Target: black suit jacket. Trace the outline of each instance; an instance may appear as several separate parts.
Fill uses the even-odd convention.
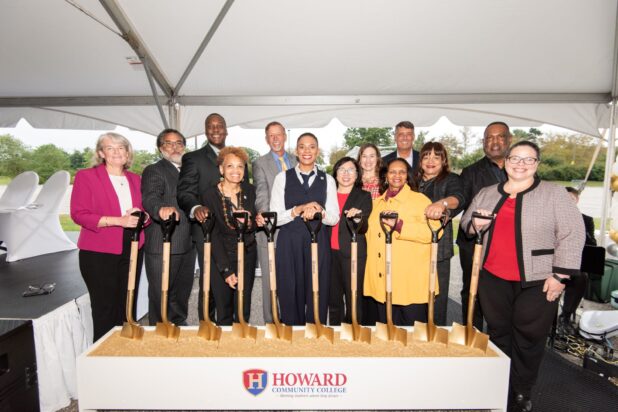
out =
[[[146,253],[161,254],[162,250],[163,237],[160,224],[159,209],[170,206],[177,208],[180,213],[180,219],[174,230],[171,239],[171,254],[180,254],[188,252],[191,248],[191,226],[189,220],[179,207],[177,200],[177,188],[179,172],[175,166],[167,160],[161,159],[156,163],[148,166],[143,170],[141,189],[143,207],[150,216],[154,224],[149,225],[145,230],[145,249]]]
[[[463,206],[463,213],[465,214],[467,208],[479,191],[485,187],[506,181],[507,179],[506,172],[485,156],[475,163],[464,168],[460,176],[464,191],[465,203]],[[456,243],[461,246],[469,246],[470,251],[471,250],[474,237],[471,237],[464,233],[460,225]]]
[[[223,206],[220,193],[216,186],[212,186],[203,193],[200,203],[208,207],[215,219],[215,222],[212,233],[212,256],[218,271],[224,279],[236,272],[231,268],[235,267],[237,256],[237,235],[235,229],[228,227],[225,220]],[[255,203],[256,197],[254,185],[247,184],[243,189],[243,197],[242,201],[243,209],[247,210],[251,215],[251,224],[244,236],[245,257],[248,251],[256,249],[255,232],[256,227],[255,220]],[[234,260],[234,266],[231,265]],[[231,224],[231,219],[228,219]]]
[[[344,205],[343,211],[355,208],[362,210],[364,218],[357,237],[358,245],[358,258],[366,257],[367,249],[365,234],[368,228],[368,220],[372,210],[372,201],[370,193],[357,187],[354,187]],[[345,215],[342,214],[339,223],[338,237],[339,241],[340,253],[345,257],[350,257],[351,253],[351,234],[347,226]]]
[[[195,151],[185,154],[182,159],[182,165],[178,183],[177,193],[178,203],[187,216],[190,216],[191,209],[198,205],[203,205],[200,198],[209,188],[216,185],[219,181],[221,176],[217,164],[217,156],[209,143]],[[200,226],[197,222],[193,222],[192,227],[192,234],[193,240],[197,243],[203,242],[203,233]],[[245,178],[243,184],[243,190],[246,190],[248,169],[245,163]]]

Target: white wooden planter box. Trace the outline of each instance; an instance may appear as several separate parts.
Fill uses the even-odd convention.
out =
[[[113,330],[77,359],[79,411],[89,411],[99,409],[228,409],[237,410],[310,409],[314,410],[361,409],[480,409],[506,410],[510,360],[490,342],[490,347],[497,353],[498,357],[370,358],[288,358],[124,357],[89,356],[90,352],[113,332]]]

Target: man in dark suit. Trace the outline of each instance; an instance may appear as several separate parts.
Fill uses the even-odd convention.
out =
[[[493,122],[486,127],[483,140],[484,157],[475,163],[463,169],[460,177],[463,185],[465,201],[462,212],[465,213],[468,206],[482,188],[506,181],[507,177],[504,170],[505,154],[511,143],[512,137],[508,125],[503,122]],[[460,227],[458,232],[457,241],[462,272],[463,287],[461,291],[463,324],[466,324],[467,317],[468,301],[472,267],[472,260],[474,245],[474,237],[467,236]],[[481,331],[483,327],[483,319],[480,305],[477,299],[473,321],[473,325]]]
[[[177,200],[177,188],[179,172],[186,143],[184,136],[175,129],[165,129],[157,136],[157,146],[162,158],[156,163],[145,168],[142,175],[142,201],[144,208],[152,218],[153,224],[145,228],[145,255],[146,271],[149,284],[149,321],[152,326],[161,320],[161,300],[162,254],[163,237],[160,225],[161,221],[173,218],[178,222],[171,238],[171,249],[167,314],[170,321],[178,325],[185,325],[188,313],[188,302],[192,288],[195,263],[195,251],[191,242],[189,221],[185,214],[181,212]]]
[[[257,213],[265,212],[270,210],[270,201],[273,182],[276,175],[281,172],[287,170],[296,166],[297,162],[296,157],[288,154],[285,150],[285,144],[287,137],[285,129],[281,123],[274,121],[268,124],[265,129],[266,137],[266,141],[270,148],[269,152],[255,160],[252,167],[253,175],[253,181],[256,188],[256,209]],[[258,247],[258,258],[262,277],[263,301],[263,311],[265,323],[273,323],[271,304],[268,252],[267,249],[267,239],[264,231],[258,231],[256,236]]]
[[[409,177],[409,181],[413,181],[413,171],[420,165],[419,158],[419,152],[413,149],[414,139],[415,139],[414,124],[409,121],[400,121],[395,127],[394,137],[397,148],[396,150],[383,157],[383,162],[386,166],[388,162],[396,158],[404,158],[411,166]]]
[[[180,172],[177,192],[178,204],[192,221],[191,235],[197,251],[200,270],[200,291],[198,299],[198,311],[199,319],[203,320],[203,296],[202,292],[203,262],[203,244],[204,238],[199,222],[203,221],[208,214],[208,208],[200,203],[201,196],[208,188],[217,184],[220,178],[219,168],[217,164],[217,157],[219,152],[225,145],[225,141],[228,133],[225,119],[217,113],[212,113],[205,119],[205,132],[208,143],[198,150],[186,154],[183,158],[183,165]],[[211,294],[209,300],[209,308],[210,318],[214,319],[215,306],[211,288]]]

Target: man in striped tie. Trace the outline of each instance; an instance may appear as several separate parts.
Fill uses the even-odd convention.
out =
[[[256,188],[256,209],[257,213],[269,211],[272,186],[276,175],[289,169],[296,166],[297,162],[296,157],[290,154],[285,151],[285,145],[287,137],[285,129],[281,123],[274,121],[268,124],[265,128],[266,140],[270,148],[269,152],[255,160],[252,165],[253,177],[253,183]],[[258,245],[258,258],[261,271],[264,321],[268,324],[273,322],[271,307],[269,271],[266,234],[262,231],[259,231],[256,236]]]

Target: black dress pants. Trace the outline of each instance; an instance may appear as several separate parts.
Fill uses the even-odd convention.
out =
[[[439,294],[436,296],[434,306],[434,322],[440,326],[446,326],[447,318],[447,312],[449,288],[450,276],[450,258],[436,262],[437,263]]]
[[[571,277],[571,281],[567,282],[564,291],[564,297],[562,315],[565,318],[570,318],[576,311],[585,293],[588,282],[588,276],[586,272],[581,272],[580,276]]]
[[[93,338],[95,342],[115,326],[121,326],[126,319],[125,313],[130,255],[130,230],[124,230],[123,245],[122,253],[120,255],[83,250],[79,250],[79,264],[81,273],[88,290],[91,304],[93,320]],[[142,266],[143,254],[140,249],[138,255],[135,290],[136,294],[134,299],[136,300]],[[136,304],[133,308],[133,316],[135,316]]]
[[[497,277],[483,270],[479,282],[479,297],[482,303],[491,341],[511,358],[510,379],[510,387],[512,392],[519,393],[529,397],[532,388],[536,381],[539,369],[544,353],[546,341],[556,313],[558,300],[549,303],[543,290],[543,283],[528,287],[522,288],[520,282],[507,281]]]
[[[351,262],[350,258],[343,255],[340,250],[331,249],[331,285],[329,295],[329,325],[339,325],[343,322],[350,324],[352,320],[352,309],[351,305],[352,301],[351,280]],[[366,256],[358,257],[357,268],[357,321],[361,324],[367,324],[364,320],[365,298],[363,294],[364,274],[366,260]]]

